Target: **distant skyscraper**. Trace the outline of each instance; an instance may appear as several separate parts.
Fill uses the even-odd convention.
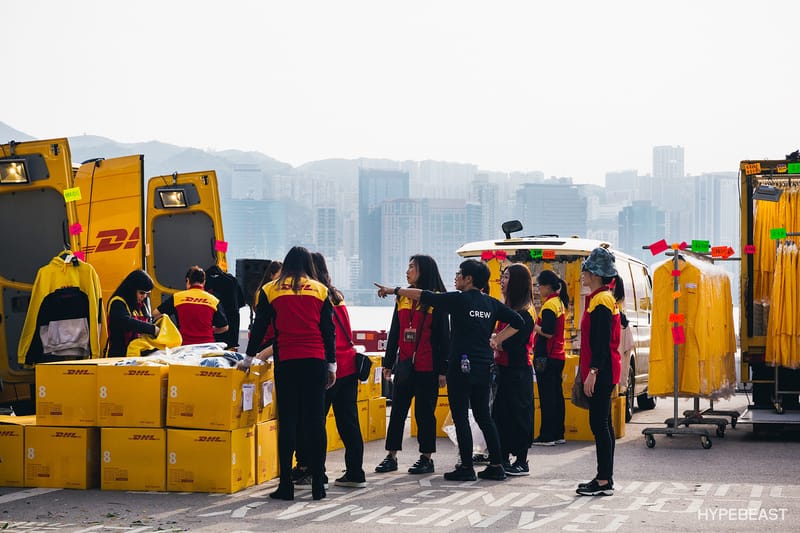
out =
[[[653,148],[653,178],[660,179],[681,178],[685,176],[684,163],[684,149],[680,146],[657,146]]]
[[[631,206],[624,207],[619,215],[619,238],[618,246],[622,251],[649,263],[654,259],[649,250],[645,250],[641,247],[665,238],[666,232],[666,216],[663,210],[657,209],[650,201],[634,201]]]
[[[287,243],[287,202],[271,200],[227,200],[220,203],[226,240],[230,243],[227,254],[229,267],[233,268],[236,259],[282,259],[288,250]]]
[[[261,200],[265,198],[264,192],[265,186],[264,179],[264,175],[259,165],[255,164],[236,164],[233,168],[231,191],[231,197],[234,199],[246,199]]]
[[[442,277],[447,287],[452,287],[452,279],[460,263],[463,259],[456,254],[456,250],[468,241],[477,240],[467,237],[468,228],[473,227],[480,219],[480,211],[474,209],[477,205],[468,203],[460,199],[432,199],[425,202],[424,225],[425,226],[423,252],[432,256],[436,260]]]
[[[538,184],[523,184],[517,193],[516,202],[516,210],[519,219],[523,225],[525,235],[556,234],[563,236],[579,235],[585,238],[587,231],[587,203],[581,192],[580,188],[570,183],[549,182]]]
[[[497,213],[498,193],[499,188],[497,184],[489,183],[487,175],[478,175],[472,183],[472,200],[476,201],[481,207],[481,217],[480,224],[481,230],[477,237],[477,240],[490,239],[498,235],[499,229],[499,225],[496,214]]]
[[[359,255],[362,266],[360,288],[371,288],[373,282],[381,279],[382,245],[382,228],[381,207],[384,202],[397,199],[407,199],[409,195],[409,177],[407,172],[388,170],[369,169],[359,168]]]
[[[333,207],[316,207],[314,210],[314,238],[316,251],[320,252],[327,258],[334,258],[337,251],[337,222],[336,209]]]
[[[420,200],[398,199],[383,202],[380,211],[380,236],[378,241],[380,245],[378,257],[380,262],[380,275],[368,280],[370,285],[375,281],[393,284],[404,285],[409,256],[421,252],[424,247],[424,236],[430,232],[430,228],[424,228],[423,212],[424,202]]]

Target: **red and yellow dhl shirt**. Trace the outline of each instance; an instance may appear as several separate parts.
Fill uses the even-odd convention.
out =
[[[607,380],[610,374],[612,384],[619,383],[621,368],[621,357],[619,351],[619,347],[621,335],[621,319],[618,307],[612,293],[607,286],[604,286],[585,297],[585,307],[581,322],[580,368],[582,379],[586,380],[591,367],[595,367],[599,369],[597,380]],[[606,316],[611,316],[608,324],[594,324],[592,314],[598,307],[606,307],[609,312]],[[592,339],[593,326],[598,326],[595,330],[603,331],[603,336],[597,339]]]
[[[161,304],[157,309],[164,314],[173,314],[177,316],[179,330],[183,339],[183,345],[215,342],[213,331],[213,327],[222,327],[228,324],[224,314],[219,309],[219,299],[207,292],[197,285],[192,285],[189,289],[175,293],[172,297]]]
[[[558,294],[552,294],[543,303],[537,318],[536,324],[541,326],[545,311],[552,312],[555,316],[555,330],[550,338],[535,339],[535,343],[543,340],[546,344],[548,357],[559,360],[565,360],[564,341],[564,334],[566,314],[563,303]]]
[[[405,297],[397,297],[397,314],[399,329],[399,336],[397,340],[399,360],[411,359],[414,355],[414,367],[416,371],[425,372],[430,372],[434,370],[432,340],[431,340],[433,320],[433,307],[429,305],[426,311],[421,310],[419,302]],[[407,340],[405,333],[408,329],[414,331],[414,341]]]
[[[352,329],[347,308],[343,300],[338,304],[333,306],[333,313],[335,313],[334,322],[336,330],[336,357],[337,367],[336,378],[338,379],[355,374],[355,357],[356,351],[352,342]]]

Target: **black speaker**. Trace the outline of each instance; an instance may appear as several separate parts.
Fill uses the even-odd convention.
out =
[[[245,303],[252,308],[255,294],[259,288],[265,272],[272,261],[267,259],[236,259],[236,278],[242,288],[245,295]]]

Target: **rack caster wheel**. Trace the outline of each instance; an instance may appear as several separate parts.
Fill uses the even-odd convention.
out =
[[[731,426],[733,430],[734,428],[735,430],[738,419],[738,418],[734,416],[734,417],[731,418]]]
[[[722,426],[718,426],[716,430],[717,437],[724,438],[725,434],[725,428]]]
[[[645,438],[645,442],[647,447],[650,448],[654,448],[656,444],[655,438],[651,435],[647,435]]]
[[[712,446],[712,440],[705,436],[701,436],[701,444],[704,449],[710,449]]]
[[[784,413],[784,409],[781,403],[777,402],[775,402],[774,406],[777,414],[782,414]]]

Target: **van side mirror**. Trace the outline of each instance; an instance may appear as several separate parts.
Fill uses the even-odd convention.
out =
[[[512,221],[507,221],[502,224],[501,228],[505,235],[506,240],[511,238],[511,233],[522,231],[523,227],[519,220],[510,220]]]

